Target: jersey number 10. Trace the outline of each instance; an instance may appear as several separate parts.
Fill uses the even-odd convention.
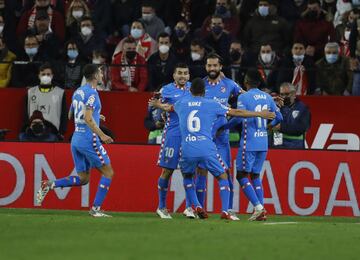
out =
[[[257,117],[257,124],[258,128],[259,128],[265,127],[266,129],[267,121],[268,120],[264,119],[260,118],[262,117]],[[267,110],[268,108],[267,104],[266,104],[262,106],[261,105],[257,105],[255,108],[255,112],[260,112],[264,110]],[[263,126],[262,124],[263,122]]]

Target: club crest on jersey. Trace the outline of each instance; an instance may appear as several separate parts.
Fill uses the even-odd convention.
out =
[[[225,86],[221,86],[220,92],[221,91],[223,93],[227,92],[226,91],[226,87]]]
[[[91,95],[88,100],[86,104],[87,105],[92,107],[95,101],[95,96],[93,95]]]
[[[300,111],[298,110],[294,110],[292,113],[293,118],[296,119],[294,118],[298,117]]]

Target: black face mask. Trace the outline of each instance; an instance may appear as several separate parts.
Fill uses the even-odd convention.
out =
[[[237,51],[234,50],[230,52],[230,57],[233,62],[236,61],[238,61],[240,59],[241,55],[242,54],[238,51]]]
[[[286,106],[290,106],[291,105],[291,101],[290,97],[285,97],[283,103],[284,101],[284,105]]]
[[[134,59],[136,55],[136,51],[127,51],[126,54],[126,58],[129,60],[133,60]]]
[[[44,132],[44,125],[41,123],[36,123],[31,127],[33,128],[31,128],[34,134],[37,135],[42,135]]]
[[[318,15],[318,12],[316,11],[309,11],[306,16],[308,19],[313,20],[317,19]]]

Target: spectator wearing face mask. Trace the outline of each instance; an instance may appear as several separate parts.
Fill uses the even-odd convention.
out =
[[[315,58],[313,60],[317,60],[324,56],[323,50],[326,43],[330,41],[335,41],[336,36],[334,27],[332,23],[325,20],[325,16],[324,11],[321,9],[319,0],[309,0],[307,4],[307,8],[302,15],[302,17],[297,23],[295,27],[294,36],[294,42],[303,42],[306,46],[306,54]]]
[[[276,92],[276,85],[278,73],[278,70],[279,60],[272,48],[270,44],[265,44],[260,47],[259,55],[258,56],[257,67],[259,74],[261,77],[261,83],[259,87],[259,89],[270,94],[271,93]]]
[[[289,25],[283,18],[279,17],[276,13],[275,8],[271,8],[272,1],[268,0],[259,0],[258,8],[253,16],[246,25],[244,29],[243,36],[244,44],[247,50],[251,51],[254,53],[258,53],[262,44],[266,43],[270,44],[276,53],[282,54],[283,50],[289,47],[290,40],[290,36]]]
[[[174,68],[178,61],[176,57],[170,50],[171,46],[171,42],[169,34],[164,32],[160,33],[157,39],[158,51],[151,55],[148,61],[149,80],[148,82],[147,91],[156,91],[160,89],[164,85],[169,83],[173,81],[173,74]]]
[[[349,42],[351,30],[352,24],[347,24],[345,27],[343,34],[343,36],[340,41],[340,48],[339,55],[341,56],[350,57],[350,47]]]
[[[45,119],[50,122],[53,126],[53,134],[58,132],[61,138],[64,134],[66,130],[67,118],[66,101],[63,89],[58,87],[53,84],[53,71],[51,66],[49,63],[45,63],[40,67],[38,76],[40,83],[39,85],[28,89],[25,99],[25,124],[28,123],[31,116],[35,110],[39,110],[43,115]]]
[[[352,10],[347,12],[343,14],[342,19],[340,24],[339,24],[335,27],[336,35],[336,41],[339,42],[344,38],[344,33],[346,28],[350,26],[350,31],[354,22],[358,19],[360,14],[360,10],[358,9],[354,9]],[[350,34],[349,32],[349,34],[348,37]]]
[[[121,1],[113,1],[112,6],[112,13],[114,36],[118,35],[121,39],[125,38],[126,37],[130,34],[131,24],[134,20],[134,18],[138,16],[139,6],[141,6],[141,0],[123,0]]]
[[[153,6],[151,2],[144,2],[141,8],[142,16],[140,20],[144,23],[145,27],[145,31],[154,39],[156,39],[159,33],[163,32],[165,30],[165,26],[163,21],[156,15],[156,11],[154,6]]]
[[[114,56],[112,63],[111,70],[112,90],[127,91],[133,92],[144,91],[146,86],[148,82],[148,72],[146,66],[146,62],[144,58],[136,52],[136,42],[133,38],[127,37],[123,43],[123,50]]]
[[[34,28],[27,30],[27,34],[35,35],[39,43],[39,52],[46,55],[48,60],[54,60],[58,58],[60,54],[59,52],[61,44],[60,40],[57,37],[49,28],[50,24],[50,18],[48,14],[45,10],[39,10],[36,14]]]
[[[251,59],[247,53],[243,50],[242,45],[240,41],[232,41],[231,45],[230,46],[229,53],[230,61],[229,59],[230,68],[228,77],[239,84],[241,86],[243,86],[244,79],[248,68],[253,65],[250,61]]]
[[[0,88],[3,88],[8,86],[10,82],[11,78],[11,76],[12,62],[16,59],[16,55],[9,50],[8,49],[2,37],[0,37]]]
[[[55,82],[62,86],[66,89],[77,89],[81,85],[82,77],[82,69],[86,63],[85,59],[80,55],[78,46],[75,41],[71,40],[65,44],[65,53],[62,55],[65,57],[54,66],[55,75],[54,78],[54,82]]]
[[[205,68],[207,51],[206,50],[204,43],[201,39],[193,39],[191,42],[190,49],[189,62],[188,62],[190,73],[190,80],[194,79],[195,78],[202,78],[206,76],[207,72]]]
[[[66,16],[66,39],[70,39],[74,38],[77,34],[78,32],[78,28],[80,27],[79,23],[83,17],[90,17],[91,14],[89,9],[86,4],[83,0],[73,0],[70,5],[67,11]]]
[[[313,93],[316,87],[315,74],[315,66],[313,58],[305,54],[305,47],[303,43],[295,42],[292,47],[290,55],[285,56],[281,63],[278,75],[277,81],[277,85],[279,88],[281,84],[285,82],[291,82],[294,86],[296,91],[296,95],[308,95]]]
[[[184,21],[179,21],[176,25],[174,29],[174,31],[172,35],[172,49],[179,62],[185,62],[188,60],[190,53],[190,46],[191,40],[189,36],[189,29],[187,23]]]
[[[22,53],[17,58],[12,68],[11,77],[11,86],[16,87],[26,87],[33,86],[37,85],[39,80],[38,75],[39,68],[42,62],[46,61],[47,59],[44,53],[39,52],[39,43],[35,35],[29,35],[25,38],[24,45],[24,49]]]
[[[224,31],[230,34],[231,38],[235,38],[238,35],[240,27],[240,21],[238,16],[237,15],[236,9],[231,0],[217,0],[214,14],[212,14],[222,18],[224,25]],[[211,26],[211,20],[212,16],[208,16],[204,21],[201,30],[201,35],[206,36],[210,30]]]
[[[223,20],[221,17],[217,16],[212,16],[210,26],[211,31],[209,32],[207,37],[204,38],[204,40],[205,44],[212,48],[217,54],[223,58],[223,60],[228,60],[229,56],[229,49],[231,41],[231,37],[228,33],[224,31],[224,25]]]
[[[48,122],[44,119],[43,114],[39,110],[35,110],[30,117],[28,126],[25,129],[25,131],[20,133],[19,137],[19,141],[28,142],[54,142],[59,141],[59,138],[55,134],[51,132],[50,128],[47,126]]]
[[[65,27],[64,18],[62,14],[56,10],[53,9],[50,4],[50,0],[36,0],[34,7],[29,10],[24,12],[21,17],[17,29],[16,34],[18,38],[25,34],[26,30],[33,28],[35,24],[36,13],[41,10],[47,12],[50,20],[50,28],[62,43],[64,41],[65,33]]]
[[[290,83],[284,82],[280,87],[280,95],[284,100],[284,105],[280,109],[283,119],[281,123],[273,127],[269,126],[271,134],[269,136],[270,140],[269,142],[270,146],[280,148],[305,149],[305,137],[306,133],[310,127],[311,121],[311,115],[309,110],[305,104],[296,98],[296,90],[294,86]]]
[[[146,60],[155,52],[156,52],[157,45],[156,41],[152,38],[151,38],[149,34],[145,32],[145,27],[144,23],[140,20],[137,20],[132,23],[131,27],[130,36],[135,40],[136,44],[136,52],[140,55]],[[126,38],[124,38],[124,39],[120,41],[116,47],[114,52],[113,57],[119,53],[122,49],[123,48],[123,44]]]
[[[328,95],[348,95],[351,93],[352,85],[352,74],[350,70],[350,67],[348,58],[339,55],[339,44],[335,42],[331,42],[326,44],[324,49],[325,57],[316,62],[316,88],[317,86],[316,92],[317,94]]]
[[[10,12],[9,8],[7,13],[4,8],[4,13],[1,13],[1,10],[0,13],[0,37],[2,37],[9,49],[11,51],[16,54],[20,53],[22,48],[20,44],[19,44],[15,33],[16,29],[16,25],[15,10],[14,13],[8,13]]]
[[[94,50],[101,49],[105,49],[105,39],[103,34],[95,30],[95,27],[91,18],[89,17],[83,17],[81,20],[78,34],[75,38],[75,41],[77,45],[82,56],[86,58],[88,62],[91,62],[92,58],[92,54]]]

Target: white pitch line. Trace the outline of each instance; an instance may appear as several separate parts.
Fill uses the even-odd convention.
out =
[[[294,224],[298,224],[298,222],[267,222],[269,223],[264,223],[264,225],[281,225]]]

